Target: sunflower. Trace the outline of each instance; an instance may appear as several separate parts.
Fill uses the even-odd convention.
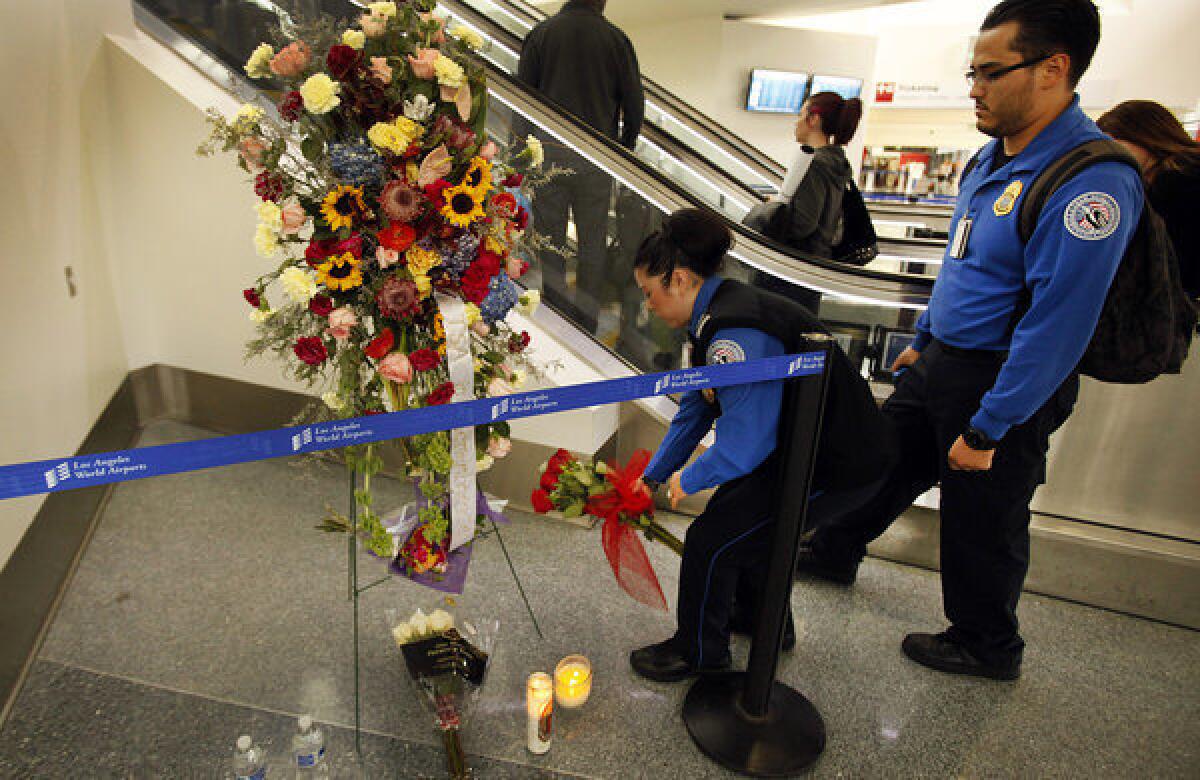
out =
[[[329,289],[345,291],[361,286],[363,282],[361,271],[361,261],[352,252],[346,252],[340,255],[329,257],[317,267],[318,275],[318,281]]]
[[[361,188],[347,185],[340,185],[327,194],[321,206],[321,213],[331,229],[337,230],[343,227],[352,227],[355,221],[361,221],[365,216],[367,208],[363,199],[363,192]]]
[[[484,195],[469,186],[466,182],[457,186],[449,188],[444,191],[445,204],[441,209],[441,213],[448,222],[460,228],[466,228],[474,221],[484,217],[483,202]]]
[[[492,182],[491,163],[482,157],[476,156],[471,161],[461,184],[474,190],[482,198],[491,190]]]

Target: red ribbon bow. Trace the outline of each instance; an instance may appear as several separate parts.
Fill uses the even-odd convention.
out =
[[[623,469],[609,462],[606,477],[612,488],[601,494],[588,498],[585,512],[605,519],[602,531],[602,546],[620,587],[635,600],[656,609],[667,610],[667,601],[635,527],[627,522],[622,522],[622,515],[634,519],[646,514],[653,514],[654,507],[652,495],[640,481],[651,456],[647,450],[638,450]]]

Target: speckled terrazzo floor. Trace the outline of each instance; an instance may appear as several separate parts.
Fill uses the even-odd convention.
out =
[[[345,540],[312,530],[325,503],[345,504],[346,476],[340,468],[273,461],[128,483],[117,487],[13,713],[0,732],[0,777],[221,777],[233,742],[240,733],[253,733],[282,765],[295,714],[309,712],[331,728],[330,751],[349,777],[443,777],[441,753],[427,718],[415,703],[384,622],[383,610],[438,606],[436,594],[406,582],[388,582],[362,598],[363,767],[347,763],[353,721],[352,609],[346,598]],[[904,632],[942,628],[938,579],[930,572],[869,559],[854,589],[799,582],[792,595],[801,641],[781,662],[779,677],[811,698],[826,720],[829,746],[810,772],[811,777],[1200,777],[1200,634],[1028,594],[1020,613],[1028,646],[1022,680],[1005,684],[944,676],[910,663],[898,651]],[[546,637],[537,638],[494,538],[478,542],[460,614],[497,616],[503,627],[488,685],[463,738],[478,777],[708,778],[730,776],[698,753],[678,716],[686,686],[646,683],[633,675],[626,661],[629,649],[667,636],[673,619],[639,606],[619,592],[599,548],[599,533],[515,512],[504,536]],[[584,652],[595,664],[596,687],[585,709],[559,714],[552,751],[536,758],[524,748],[523,681],[531,670],[549,670],[567,652]],[[202,430],[163,422],[147,429],[143,445],[207,436]],[[671,601],[677,565],[668,550],[650,550]],[[383,479],[378,500],[383,508],[403,501],[405,486]],[[365,556],[359,563],[364,580],[373,579],[381,564]],[[744,665],[747,643],[737,641],[734,659]]]

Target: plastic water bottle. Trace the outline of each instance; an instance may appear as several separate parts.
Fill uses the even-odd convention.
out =
[[[297,720],[298,730],[293,739],[293,749],[294,763],[297,778],[329,778],[328,764],[326,760],[324,736],[319,727],[314,726],[312,716],[304,715]]]
[[[235,753],[233,759],[233,771],[237,780],[265,780],[267,765],[265,752],[261,747],[254,745],[250,736],[244,735],[237,740]]]

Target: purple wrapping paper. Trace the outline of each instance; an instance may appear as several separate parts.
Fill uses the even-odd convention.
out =
[[[417,583],[444,593],[461,594],[464,588],[469,568],[473,543],[467,543],[448,553],[446,571],[442,573],[430,572],[411,574],[393,558],[388,567],[394,575],[407,578]],[[403,544],[419,524],[418,512],[429,504],[415,480],[416,501],[406,505],[382,519],[384,526]],[[500,512],[492,509],[482,491],[477,489],[477,513],[485,516],[495,523],[509,523],[508,519]]]

